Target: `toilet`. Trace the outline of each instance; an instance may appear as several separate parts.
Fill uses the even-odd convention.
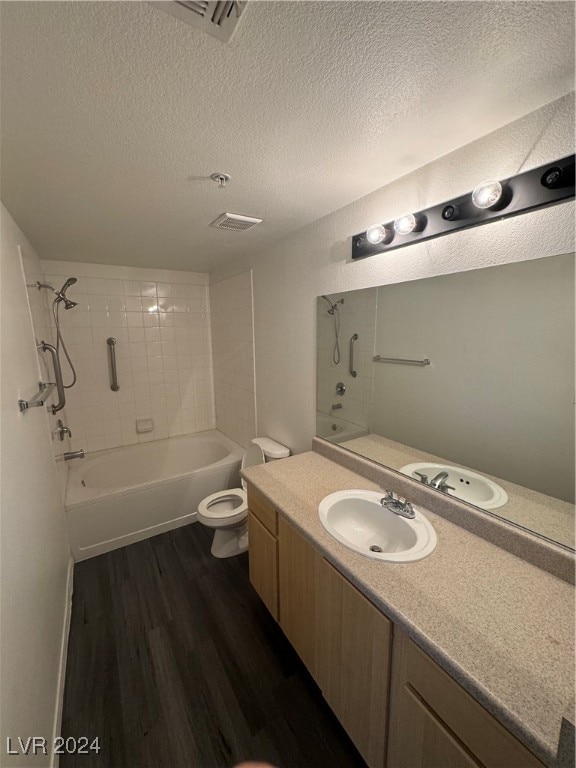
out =
[[[215,530],[211,551],[213,557],[226,558],[240,554],[248,549],[248,513],[246,489],[246,482],[242,479],[240,488],[223,490],[210,495],[203,499],[198,506],[197,516],[200,523]],[[290,452],[288,448],[268,438],[254,438],[244,454],[242,461],[242,469],[289,456]]]

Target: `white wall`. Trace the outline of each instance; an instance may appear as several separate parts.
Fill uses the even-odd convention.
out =
[[[208,275],[200,273],[144,269],[68,262],[42,261],[47,282],[59,288],[67,277],[76,276],[78,281],[67,292],[68,297],[79,303],[76,308],[60,311],[62,334],[78,375],[77,385],[67,391],[66,417],[72,430],[72,448],[94,451],[215,428],[215,421],[208,285]],[[119,390],[115,392],[110,389],[107,337],[115,337]],[[137,433],[136,422],[137,418],[153,418],[153,432]],[[68,383],[72,378],[63,357],[64,379]]]
[[[211,322],[214,368],[214,380],[217,428],[245,448],[256,435],[256,417],[255,394],[252,277],[251,272],[245,272],[233,277],[210,285]]]
[[[67,635],[71,562],[57,472],[51,444],[49,419],[45,408],[39,407],[20,414],[17,399],[28,399],[36,393],[40,370],[27,294],[20,247],[31,272],[41,273],[40,264],[31,247],[6,210],[2,206],[0,254],[1,286],[1,359],[2,373],[0,437],[1,459],[0,521],[1,525],[1,642],[0,763],[4,766],[49,765],[50,757],[18,758],[6,756],[6,737],[44,736],[50,741],[57,726],[59,696],[61,689],[61,661]]]
[[[434,162],[276,243],[274,247],[233,263],[211,275],[211,283],[252,267],[254,288],[255,338],[258,433],[273,437],[296,451],[309,450],[314,432],[316,388],[315,377],[316,296],[381,284],[385,284],[573,251],[574,247],[574,202],[570,202],[460,232],[356,262],[350,262],[351,236],[366,229],[372,223],[390,220],[407,210],[418,210],[470,191],[481,179],[503,178],[574,152],[574,97],[573,93],[473,143]]]

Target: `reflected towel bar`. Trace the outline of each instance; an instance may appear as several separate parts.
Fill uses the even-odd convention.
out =
[[[118,383],[115,351],[116,339],[110,336],[106,341],[109,353],[110,375],[110,387],[112,391],[117,392],[120,388]]]
[[[422,360],[401,359],[397,358],[388,358],[378,355],[373,356],[373,361],[376,362],[419,366],[426,366],[431,364],[430,359],[426,358]]]

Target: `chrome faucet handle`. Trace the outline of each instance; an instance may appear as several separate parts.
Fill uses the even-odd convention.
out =
[[[439,487],[438,489],[443,492],[447,492],[449,490],[455,490],[455,487],[450,486],[446,483],[442,483]]]
[[[65,435],[68,435],[71,439],[72,435],[71,430],[66,426],[65,426],[60,418],[57,422],[57,427],[55,431],[60,441],[64,441]]]
[[[428,484],[428,475],[425,474],[414,470],[414,474],[418,476],[420,480],[421,483]]]

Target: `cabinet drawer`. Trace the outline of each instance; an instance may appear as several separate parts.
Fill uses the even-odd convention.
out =
[[[260,522],[271,533],[275,536],[277,535],[277,514],[263,495],[251,486],[248,486],[248,508]]]
[[[252,585],[276,621],[278,621],[278,545],[277,540],[259,521],[250,511],[248,516],[249,530],[249,578]]]

